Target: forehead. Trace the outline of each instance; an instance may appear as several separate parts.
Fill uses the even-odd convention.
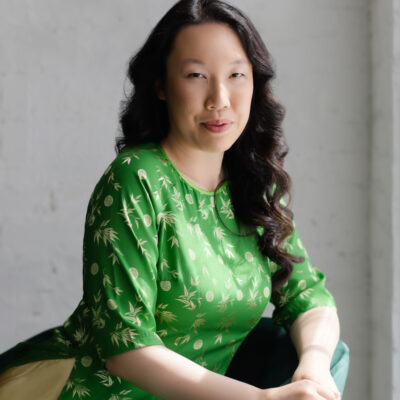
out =
[[[222,60],[230,64],[235,62],[238,63],[250,63],[239,38],[235,31],[227,24],[213,22],[197,25],[190,25],[181,29],[176,36],[169,57],[173,61],[185,64],[192,62],[198,64],[213,60]]]

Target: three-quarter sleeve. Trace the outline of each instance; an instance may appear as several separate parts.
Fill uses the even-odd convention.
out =
[[[288,253],[305,258],[303,263],[293,263],[293,272],[288,281],[280,290],[281,296],[276,295],[272,295],[271,301],[275,306],[273,314],[273,319],[276,324],[282,325],[288,330],[292,324],[300,314],[313,308],[320,306],[328,306],[336,308],[336,304],[334,299],[330,292],[325,287],[326,276],[312,264],[299,236],[294,220],[293,222],[294,230],[290,237],[285,242],[285,249]],[[271,262],[271,270],[272,276],[279,268],[275,263]]]
[[[156,217],[150,194],[150,190],[145,169],[134,168],[120,156],[108,168],[93,191],[87,213],[84,240],[84,298],[87,308],[87,313],[91,323],[89,328],[93,342],[101,359],[106,359],[129,350],[155,344],[164,344],[156,332],[156,323],[154,315],[157,296],[157,288],[158,234]]]

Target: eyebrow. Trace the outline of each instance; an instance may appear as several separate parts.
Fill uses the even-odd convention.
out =
[[[205,65],[205,63],[198,59],[193,58],[189,58],[182,61],[182,65],[188,64],[192,63],[201,65]],[[247,61],[244,59],[239,59],[230,63],[230,65],[234,65],[247,64]]]

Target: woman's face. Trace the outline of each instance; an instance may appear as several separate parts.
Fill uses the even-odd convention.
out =
[[[178,144],[208,152],[214,152],[222,153],[231,147],[241,134],[245,127],[249,117],[253,88],[253,80],[252,67],[237,35],[228,25],[217,23],[209,23],[200,25],[193,25],[185,27],[177,34],[167,61],[167,76],[165,88],[159,91],[159,98],[166,100],[170,124],[170,130],[168,136],[169,144]]]

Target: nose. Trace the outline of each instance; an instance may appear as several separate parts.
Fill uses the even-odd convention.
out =
[[[223,83],[218,81],[214,81],[214,82],[210,84],[210,87],[206,101],[206,108],[210,110],[213,109],[219,110],[228,109],[230,106],[229,91]]]

